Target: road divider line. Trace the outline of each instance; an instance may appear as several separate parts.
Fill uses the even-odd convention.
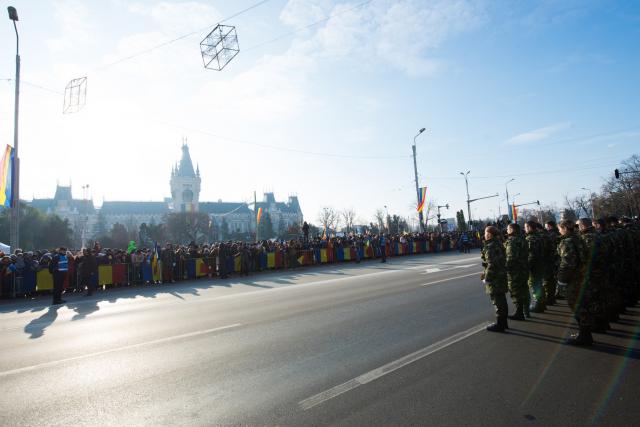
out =
[[[476,272],[464,275],[452,277],[435,281],[423,284],[421,286],[425,287],[427,286],[453,280],[469,277],[476,275],[478,275],[482,273],[483,272],[479,271],[477,272]]]
[[[150,345],[165,343],[191,337],[200,336],[241,326],[243,325],[239,323],[229,325],[203,330],[172,336],[116,348],[81,355],[68,358],[51,361],[11,370],[0,372],[0,378],[16,374],[22,373],[52,366],[63,363],[85,359],[107,354],[128,350]]]
[[[483,323],[466,330],[453,335],[410,354],[375,369],[334,387],[303,400],[298,404],[301,409],[306,411],[327,401],[363,385],[371,382],[408,365],[469,337],[485,329],[487,323]]]

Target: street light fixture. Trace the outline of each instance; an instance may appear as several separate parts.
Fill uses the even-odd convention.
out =
[[[414,141],[412,146],[413,156],[414,167],[415,183],[417,199],[417,205],[421,204],[420,203],[420,193],[418,183],[417,163],[416,156],[416,141],[417,137],[423,133],[427,129],[421,128],[418,133],[414,138]],[[424,233],[423,214],[420,210],[419,215],[420,228]]]

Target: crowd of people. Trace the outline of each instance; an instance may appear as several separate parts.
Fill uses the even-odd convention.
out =
[[[523,321],[530,317],[532,313],[542,313],[559,298],[566,298],[580,329],[567,340],[570,344],[588,346],[594,342],[592,332],[605,333],[626,309],[635,305],[640,295],[640,221],[627,218],[608,217],[601,219],[582,218],[577,221],[562,220],[559,224],[549,220],[544,226],[533,220],[526,222],[523,230],[516,224],[509,224],[505,231],[493,226],[486,227],[482,252],[484,271],[481,278],[496,309],[496,322],[486,328],[490,331],[503,332],[508,328],[508,319]],[[508,315],[507,292],[515,305],[515,313]]]
[[[17,249],[11,254],[0,253],[0,288],[4,299],[15,293],[31,296],[37,289],[23,286],[26,276],[35,277],[35,273],[46,269],[51,273],[53,284],[53,304],[65,303],[62,297],[63,292],[85,293],[90,297],[98,287],[98,270],[101,265],[121,265],[125,273],[112,284],[119,286],[128,286],[161,283],[170,283],[188,278],[186,271],[187,260],[200,258],[205,267],[206,277],[225,279],[234,274],[244,276],[268,269],[267,254],[276,254],[277,263],[274,268],[293,269],[303,265],[348,261],[358,262],[367,258],[378,258],[384,262],[388,256],[400,254],[423,253],[456,250],[467,253],[471,247],[479,247],[481,235],[474,233],[452,232],[431,232],[427,233],[379,234],[351,234],[335,237],[311,237],[306,234],[291,240],[265,240],[257,242],[226,241],[199,245],[194,242],[184,245],[167,243],[162,247],[139,247],[132,241],[127,248],[103,248],[98,241],[92,247],[75,250],[62,247],[51,250],[24,251]],[[349,248],[353,255],[344,260],[344,248]],[[158,268],[157,274],[147,273]]]

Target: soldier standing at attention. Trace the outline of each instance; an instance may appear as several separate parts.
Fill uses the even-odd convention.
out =
[[[508,307],[506,298],[507,286],[507,277],[505,261],[505,251],[500,239],[500,232],[495,226],[487,226],[484,233],[485,241],[481,256],[483,260],[483,265],[485,269],[482,275],[482,279],[485,286],[486,293],[489,294],[492,302],[496,308],[496,322],[486,327],[486,330],[494,332],[504,332],[508,327],[507,319],[508,311]]]
[[[512,315],[508,317],[513,320],[525,320],[525,307],[528,303],[528,293],[529,295],[528,282],[529,273],[528,264],[528,254],[527,243],[521,235],[519,224],[514,223],[508,225],[507,230],[508,237],[505,243],[506,265],[508,284],[508,288],[513,302],[516,307],[516,312]]]
[[[546,263],[545,276],[543,281],[543,285],[545,296],[545,302],[549,305],[554,305],[556,301],[556,290],[557,276],[558,260],[557,245],[559,234],[556,223],[553,221],[548,221],[545,223],[546,237],[548,241],[546,257]]]
[[[583,282],[585,306],[588,311],[590,321],[593,332],[605,333],[610,328],[609,323],[606,317],[604,299],[602,295],[606,288],[606,281],[608,277],[607,261],[605,255],[606,247],[600,234],[596,232],[592,225],[591,219],[583,218],[578,221],[579,233],[584,247],[583,272]]]
[[[534,221],[527,221],[525,224],[526,239],[528,248],[528,257],[529,273],[528,284],[532,294],[531,306],[525,308],[525,315],[528,315],[529,310],[533,312],[540,313],[544,312],[543,291],[542,286],[545,272],[544,259],[544,246],[541,235],[537,230],[537,223]]]
[[[558,245],[558,252],[560,259],[558,271],[558,288],[566,288],[567,301],[579,325],[579,333],[571,335],[567,342],[568,344],[584,346],[592,345],[593,339],[591,332],[591,320],[587,307],[589,302],[588,297],[583,290],[583,279],[582,258],[585,254],[584,247],[579,236],[574,232],[574,225],[572,221],[564,220],[559,223],[559,230],[561,235]]]

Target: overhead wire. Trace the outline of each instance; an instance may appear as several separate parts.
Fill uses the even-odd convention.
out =
[[[192,36],[214,28],[219,24],[225,22],[251,10],[271,0],[262,0],[230,16],[225,18],[217,23],[187,33],[161,43],[142,50],[122,58],[95,68],[91,71],[98,71],[102,70],[151,52]]]

